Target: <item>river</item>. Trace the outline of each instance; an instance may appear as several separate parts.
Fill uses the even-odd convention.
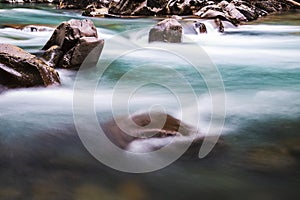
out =
[[[9,159],[0,165],[0,198],[7,199],[202,199],[294,199],[299,196],[300,176],[299,170],[300,118],[300,12],[293,12],[284,14],[272,15],[251,23],[237,27],[227,28],[224,34],[217,33],[207,22],[208,35],[185,35],[183,45],[174,47],[190,53],[192,58],[197,58],[197,53],[191,50],[195,45],[212,66],[216,66],[216,72],[208,68],[201,69],[207,76],[200,76],[189,63],[177,56],[161,50],[145,49],[123,55],[112,63],[102,75],[102,85],[98,86],[95,101],[95,108],[98,118],[104,121],[110,119],[111,115],[110,105],[114,87],[122,77],[136,66],[151,66],[150,70],[134,71],[120,84],[118,92],[119,98],[127,95],[127,89],[136,89],[136,84],[145,81],[150,83],[164,80],[164,84],[172,88],[176,88],[177,95],[190,95],[184,84],[168,71],[173,70],[183,75],[185,81],[189,82],[197,96],[199,125],[201,131],[205,132],[209,128],[212,109],[212,101],[205,78],[214,79],[213,72],[221,76],[226,98],[224,102],[226,113],[224,126],[221,133],[227,147],[216,155],[205,159],[180,160],[161,170],[145,174],[127,174],[113,170],[95,161],[86,165],[86,151],[77,138],[60,135],[76,134],[73,116],[73,105],[74,85],[84,85],[88,80],[95,79],[97,74],[86,72],[78,77],[76,72],[58,69],[63,86],[46,88],[31,88],[10,90],[0,94],[0,132],[2,157]],[[0,4],[0,43],[8,43],[19,46],[32,53],[38,53],[51,35],[53,31],[31,32],[8,28],[8,24],[42,24],[54,27],[63,21],[73,18],[83,18],[78,11],[58,10],[50,6],[13,6]],[[125,49],[132,50],[132,44],[147,45],[148,29],[158,21],[154,19],[117,19],[91,18],[97,28],[100,37],[105,39],[106,45],[100,58],[105,64]],[[195,108],[187,102],[182,106],[168,89],[152,83],[140,88],[132,95],[129,108],[115,106],[117,114],[132,113],[146,111],[153,105],[160,105],[170,114],[178,118],[183,111]],[[60,159],[50,161],[45,164],[39,163],[40,157],[52,158],[59,155]],[[191,115],[181,120],[187,123],[191,122],[195,116]],[[79,151],[67,146],[70,143],[81,146]],[[296,155],[287,153],[291,148]],[[33,134],[40,139],[32,139]],[[72,140],[65,143],[65,139]]]

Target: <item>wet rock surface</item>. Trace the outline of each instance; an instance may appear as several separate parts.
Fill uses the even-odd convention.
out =
[[[93,7],[93,9],[86,9],[84,15],[95,16],[95,10],[98,9],[107,8],[108,14],[128,16],[159,16],[182,15],[189,16],[194,15],[203,18],[209,19],[220,18],[231,22],[235,24],[239,24],[243,22],[255,20],[259,17],[275,12],[288,10],[294,8],[300,8],[300,4],[298,2],[291,0],[273,0],[269,1],[265,0],[258,0],[252,1],[248,0],[218,1],[189,0],[185,1],[177,0],[161,0],[157,1],[149,0],[140,0],[136,1],[132,0],[118,0],[120,1],[110,0],[106,1],[102,0],[94,0],[87,1],[84,5],[81,1],[75,2],[67,0],[62,2],[71,6],[81,8]]]
[[[98,8],[104,7],[108,7],[110,3],[111,2],[115,0],[62,0],[59,5],[59,8],[64,9],[81,9],[85,8],[90,5],[94,5]]]
[[[149,33],[149,42],[158,42],[177,43],[181,43],[182,39],[182,35],[183,29],[182,25],[176,20],[174,19],[166,19],[156,24],[156,26],[151,29]]]
[[[55,68],[65,68],[78,69],[88,55],[93,51],[93,55],[95,58],[91,64],[95,66],[101,53],[104,43],[104,39],[98,39],[98,36],[96,28],[92,21],[87,19],[79,20],[72,19],[68,21],[61,23],[55,30],[51,37],[42,49],[46,51],[42,57]]]
[[[118,118],[103,124],[103,129],[108,138],[116,145],[123,149],[134,152],[148,152],[155,151],[167,145],[172,142],[178,146],[175,147],[179,148],[187,143],[191,144],[188,150],[184,154],[184,158],[193,158],[197,157],[200,147],[205,137],[193,127],[177,119],[170,115],[166,115],[162,113],[155,113],[150,115],[146,113],[131,116]],[[225,143],[220,139],[215,146],[212,154],[223,152],[226,148]],[[213,142],[212,138],[207,138],[208,143],[210,140]]]
[[[91,67],[96,66],[104,44],[104,39],[98,39],[97,31],[92,21],[88,20],[78,20],[72,19],[67,22],[61,23],[55,30],[53,34],[43,48],[43,51],[37,56],[31,54],[18,47],[8,44],[0,44],[0,92],[2,92],[8,88],[29,87],[41,86],[60,85],[60,79],[58,73],[52,68],[80,69],[79,68],[85,60],[85,67]],[[33,25],[28,25],[20,28],[26,31],[50,31],[41,26]]]
[[[9,44],[0,44],[0,84],[6,87],[11,88],[25,87],[44,86],[59,85],[60,81],[58,73],[54,69],[50,67],[40,59],[35,56],[31,54],[26,52],[20,48]]]
[[[107,136],[110,140],[120,147],[126,149],[129,144],[133,141],[139,139],[145,139],[153,137],[157,138],[170,137],[176,136],[177,134],[182,135],[187,135],[192,129],[186,125],[182,123],[177,119],[169,115],[164,115],[160,113],[157,113],[150,118],[149,114],[144,113],[144,114],[135,115],[126,117],[126,116],[118,118],[104,124],[104,129]],[[138,127],[131,125],[131,122],[134,122]],[[180,126],[182,126],[181,131],[183,132],[178,132]],[[164,124],[160,124],[161,120],[165,121]],[[128,133],[121,128],[124,126]],[[145,127],[152,123],[151,127]]]

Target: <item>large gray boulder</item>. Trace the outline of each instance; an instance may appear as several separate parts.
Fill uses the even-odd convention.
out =
[[[41,86],[59,85],[60,81],[58,73],[54,69],[50,67],[40,59],[33,55],[25,51],[18,47],[8,44],[0,44],[0,84],[8,88],[26,87]]]
[[[156,26],[151,29],[149,33],[149,42],[158,42],[177,43],[181,43],[182,39],[182,35],[183,29],[182,25],[176,20],[174,19],[166,19],[156,24]]]
[[[93,51],[93,57],[95,57],[93,65],[95,65],[100,55],[104,45],[104,39],[98,39],[98,36],[96,28],[92,21],[87,19],[81,20],[72,19],[62,23],[58,26],[49,40],[42,49],[45,50],[45,54],[42,56],[47,63],[52,66],[56,68],[61,68],[78,69],[81,65],[87,56]]]

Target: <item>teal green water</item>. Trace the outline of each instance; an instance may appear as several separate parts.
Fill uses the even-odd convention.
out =
[[[125,174],[110,169],[99,164],[94,168],[86,164],[81,152],[73,151],[71,145],[58,139],[60,143],[52,143],[47,138],[43,141],[27,139],[32,135],[49,134],[56,138],[60,138],[60,134],[74,133],[72,105],[74,80],[76,76],[74,71],[58,70],[62,80],[62,86],[58,88],[39,88],[11,90],[0,95],[0,133],[2,154],[9,154],[7,163],[0,163],[0,199],[83,199],[118,199],[286,199],[295,199],[299,196],[300,176],[299,172],[300,120],[300,23],[299,12],[286,15],[270,16],[255,23],[227,30],[225,34],[219,34],[208,25],[208,35],[187,35],[183,44],[177,47],[189,52],[192,46],[191,40],[202,48],[219,70],[225,87],[226,97],[226,117],[223,132],[223,138],[228,147],[210,158],[202,160],[196,159],[179,161],[163,170],[148,174],[140,175]],[[211,113],[211,100],[204,80],[191,65],[176,56],[152,50],[125,56],[113,62],[104,74],[99,86],[95,106],[98,117],[103,120],[110,118],[110,101],[113,88],[120,78],[130,70],[142,65],[156,66],[155,70],[134,74],[122,84],[125,93],[127,88],[134,88],[137,82],[144,80],[152,81],[165,79],[165,83],[176,89],[182,94],[188,93],[182,83],[168,73],[168,66],[184,76],[185,80],[191,84],[198,98],[201,130],[205,131],[209,124]],[[0,4],[0,43],[10,43],[21,47],[33,53],[38,52],[53,32],[27,32],[5,27],[9,24],[40,24],[54,26],[71,18],[82,18],[79,12],[57,10],[53,7],[39,6],[21,7],[12,7]],[[100,36],[105,39],[107,48],[100,58],[108,62],[123,48],[129,48],[132,43],[147,44],[147,30],[157,22],[152,19],[93,19]],[[164,106],[167,112],[177,116],[180,111],[178,102],[167,89],[150,83],[133,95],[129,110],[133,112],[146,111],[151,105],[158,104]],[[40,158],[36,156],[37,152],[47,155],[47,148],[57,149],[53,155],[66,159],[65,164],[58,164],[54,161],[47,165],[39,165]],[[88,80],[97,78],[97,74],[86,72],[78,81],[84,85]],[[18,148],[25,152],[24,158],[18,161],[11,159],[18,156]],[[204,67],[201,71],[209,75],[214,72]],[[196,59],[198,52],[190,52]],[[121,34],[121,39],[111,39]],[[182,120],[188,123],[191,119],[187,118]],[[123,114],[125,108],[118,108]],[[71,159],[71,164],[66,164]]]

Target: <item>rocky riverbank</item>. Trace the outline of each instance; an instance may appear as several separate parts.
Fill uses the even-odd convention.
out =
[[[284,11],[297,8],[300,8],[300,3],[293,0],[273,0],[269,1],[263,0],[257,0],[253,1],[247,0],[241,0],[225,1],[215,0],[211,1],[207,0],[161,0],[157,1],[149,0],[140,0],[136,1],[132,0],[92,0],[84,1],[62,0],[60,8],[64,9],[68,8],[75,9],[83,9],[83,14],[89,16],[125,17],[142,16],[162,16],[160,17],[175,15],[192,16],[197,18],[210,19],[220,18],[220,19],[229,21],[234,24],[239,24],[244,22],[251,21],[271,13]]]

